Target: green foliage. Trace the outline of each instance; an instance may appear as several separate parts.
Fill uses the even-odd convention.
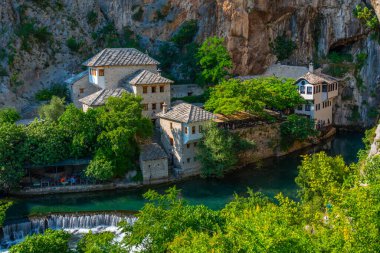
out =
[[[26,237],[24,241],[18,244],[11,247],[10,249],[10,253],[58,253],[56,252],[64,253],[68,253],[70,252],[68,244],[69,240],[71,236],[70,234],[64,231],[60,230],[52,230],[48,229],[42,234],[37,234]]]
[[[178,46],[182,48],[183,46],[192,42],[198,30],[198,25],[196,20],[188,20],[183,23],[178,30],[171,39],[171,41],[178,45]]]
[[[232,61],[227,49],[224,45],[224,39],[216,37],[210,37],[203,42],[196,55],[199,61],[199,64],[202,70],[202,76],[206,83],[207,84],[216,84],[225,78],[229,71],[233,66]]]
[[[82,42],[78,42],[74,37],[70,37],[66,42],[67,47],[72,51],[75,52],[79,52],[83,45],[83,43]]]
[[[21,117],[17,110],[14,108],[1,108],[0,111],[0,124],[7,123],[14,123],[20,119]]]
[[[2,66],[0,66],[0,77],[8,76],[9,75],[6,69]]]
[[[40,118],[49,121],[57,121],[60,116],[64,113],[65,109],[65,102],[63,98],[58,98],[60,97],[53,96],[49,104],[43,105],[40,107],[38,111]]]
[[[354,121],[352,122],[357,122],[361,119],[361,115],[359,111],[359,107],[357,105],[353,105],[355,106],[352,106],[350,118],[349,116],[349,120]]]
[[[353,62],[353,58],[351,54],[341,53],[334,51],[330,53],[329,53],[327,57],[331,62],[337,64],[347,62]]]
[[[196,206],[188,205],[183,199],[179,198],[179,192],[175,187],[167,190],[165,195],[160,195],[156,192],[151,190],[147,192],[144,196],[149,201],[137,215],[138,219],[133,226],[125,223],[122,226],[127,233],[125,239],[127,250],[131,250],[134,245],[143,245],[144,252],[167,252],[169,243],[177,236],[189,229],[198,232],[206,232],[213,231],[217,228],[216,224],[223,222],[218,216],[218,212],[210,210],[204,206]]]
[[[13,72],[10,77],[10,85],[12,88],[16,88],[23,85],[24,84],[22,80],[21,82],[19,79],[19,74],[15,72]]]
[[[346,73],[348,73],[350,69],[349,66],[341,65],[330,65],[328,68],[323,70],[323,72],[334,77],[338,77],[340,78],[344,77]]]
[[[0,228],[1,228],[5,220],[6,214],[6,212],[8,209],[13,203],[10,201],[4,200],[0,200]]]
[[[376,15],[373,10],[370,9],[366,6],[363,7],[362,5],[356,5],[356,7],[353,12],[354,12],[355,17],[358,19],[370,29],[373,30],[378,30],[379,28],[379,22]]]
[[[281,141],[281,145],[283,149],[286,149],[292,145],[296,140],[303,141],[310,137],[314,137],[318,135],[318,131],[315,129],[315,125],[313,121],[305,117],[294,114],[287,117],[287,120],[280,125]]]
[[[34,38],[37,42],[41,43],[45,43],[51,41],[52,37],[52,33],[48,31],[47,27],[45,26],[37,27],[34,21],[27,21],[25,22],[21,22],[16,31],[16,35],[18,35],[21,39],[21,47],[23,50],[30,51],[31,47],[30,43]]]
[[[377,107],[370,107],[367,112],[367,116],[371,119],[375,119],[377,118],[379,114],[379,109],[378,111]]]
[[[116,235],[111,232],[103,232],[98,234],[94,234],[90,231],[87,235],[86,233],[83,238],[78,242],[77,247],[77,253],[110,253],[108,252],[117,253],[121,253],[126,251],[122,249],[122,248],[113,241]]]
[[[96,162],[96,168],[104,168],[100,175],[106,175],[105,179],[109,179],[108,174],[104,172],[110,169],[112,165],[112,176],[118,176],[122,175],[128,170],[136,168],[135,161],[138,155],[138,139],[143,139],[152,135],[153,129],[151,121],[147,118],[141,116],[142,111],[141,98],[140,98],[128,93],[124,93],[121,98],[110,97],[104,106],[97,109],[98,110],[97,123],[101,131],[97,138],[98,148],[95,156],[100,158]],[[104,156],[108,162],[106,163],[102,162],[103,158]],[[95,178],[102,179],[101,177],[97,177]],[[89,169],[93,168],[91,165]],[[95,176],[92,172],[91,175]]]
[[[36,4],[38,6],[43,9],[45,9],[50,6],[50,1],[48,0],[32,0],[32,2]]]
[[[90,163],[86,170],[86,176],[92,178],[105,181],[113,178],[114,176],[115,165],[107,158],[105,154],[102,153],[102,151],[98,151],[95,156]]]
[[[356,55],[356,68],[359,70],[361,70],[365,64],[366,61],[368,57],[368,54],[361,52]]]
[[[61,84],[55,83],[57,84],[53,84],[50,88],[46,89],[42,89],[37,92],[36,91],[35,98],[38,101],[46,101],[51,100],[53,96],[54,96],[65,99],[69,98],[69,91],[67,87],[67,86]]]
[[[47,121],[41,122],[35,121],[26,128],[26,135],[27,135],[23,149],[24,148],[26,155],[26,159],[25,163],[32,165],[47,165],[64,160],[68,158],[70,152],[69,148],[70,146],[68,141],[65,136],[64,129],[59,128],[56,122],[51,121]]]
[[[364,25],[370,30],[371,34],[370,38],[377,40],[379,44],[380,42],[380,28],[379,21],[374,11],[366,6],[359,4],[360,5],[356,5],[355,9],[353,11],[355,17]]]
[[[94,11],[92,10],[88,12],[87,15],[87,22],[90,26],[95,27],[97,25],[98,19],[97,13]]]
[[[64,129],[64,133],[67,139],[70,140],[70,156],[76,158],[91,157],[94,153],[97,147],[96,142],[97,137],[100,131],[99,127],[95,124],[97,116],[97,110],[90,110],[85,113],[81,110],[77,108],[71,103],[66,109],[64,113],[59,117],[58,122],[60,128]]]
[[[10,123],[1,123],[0,126],[0,188],[3,190],[8,190],[13,187],[18,185],[19,181],[24,173],[23,167],[25,158],[25,152],[23,148],[26,136],[24,128]]]
[[[293,52],[297,47],[295,43],[284,35],[282,36],[278,36],[272,43],[271,41],[269,45],[274,55],[275,54],[276,55],[278,60],[281,61],[288,59],[292,54]]]
[[[274,77],[268,77],[264,78],[259,78],[245,81],[241,81],[237,79],[232,79],[222,82],[211,89],[209,100],[205,104],[205,108],[209,110],[227,115],[239,112],[247,112],[258,115],[267,115],[264,111],[264,107],[273,108],[280,110],[284,110],[294,108],[300,104],[304,104],[304,99],[299,95],[293,79],[281,79]]]
[[[296,183],[300,188],[299,195],[303,201],[311,201],[314,199],[320,199],[327,201],[334,197],[337,191],[341,186],[351,171],[346,165],[342,157],[329,157],[323,152],[313,155],[304,155],[302,163],[299,167],[299,173],[296,179]]]
[[[244,142],[237,136],[224,129],[218,128],[216,124],[211,124],[205,128],[203,134],[205,135],[199,144],[197,151],[197,158],[201,164],[201,175],[204,177],[216,176],[221,177],[224,173],[233,168],[234,164],[235,166],[238,161],[237,153],[244,149],[253,147],[246,144],[249,144]]]

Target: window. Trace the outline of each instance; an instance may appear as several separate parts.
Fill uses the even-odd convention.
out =
[[[152,110],[156,110],[156,103],[153,103],[152,106]]]
[[[143,94],[146,94],[148,90],[148,87],[147,86],[143,86]]]
[[[148,104],[142,104],[143,110],[146,111],[148,110]]]
[[[190,163],[191,159],[189,158],[187,158],[187,163]]]
[[[203,129],[203,126],[201,124],[199,127],[199,133],[202,133]]]
[[[196,127],[194,126],[192,126],[192,134],[195,134],[196,132]]]
[[[338,85],[339,84],[335,83],[335,90],[338,90]]]
[[[305,94],[305,87],[304,86],[300,86],[300,92],[301,94]]]
[[[164,102],[161,102],[160,104],[160,108],[162,111],[163,107]]]
[[[156,93],[156,87],[154,86],[152,87],[151,88],[152,93]]]
[[[190,148],[190,144],[187,144],[187,148],[189,149]]]
[[[322,92],[327,92],[327,85],[322,85]]]
[[[104,69],[99,69],[99,76],[104,76]]]
[[[81,94],[84,93],[84,88],[80,88],[80,92]]]
[[[311,110],[311,106],[308,104],[306,105],[305,106],[305,111],[310,111]]]
[[[299,105],[297,108],[297,110],[302,111],[303,109],[303,105]]]
[[[173,138],[170,138],[170,145],[173,146],[174,146],[174,142]]]
[[[170,123],[170,129],[173,129],[173,123]]]
[[[307,94],[310,94],[308,95],[313,94],[313,87],[307,87]]]
[[[91,69],[91,75],[96,76],[97,75],[96,72],[97,72],[96,69]]]
[[[161,93],[164,92],[165,88],[164,90],[164,86],[160,86],[160,91]]]
[[[197,142],[194,142],[194,147],[198,146],[197,145]]]
[[[188,134],[188,128],[186,126],[185,128],[184,131],[185,129],[185,134]]]

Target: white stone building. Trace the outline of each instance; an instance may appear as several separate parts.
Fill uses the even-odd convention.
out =
[[[130,48],[108,48],[103,50],[82,64],[88,67],[87,71],[81,73],[76,76],[69,79],[66,82],[69,86],[71,93],[71,98],[76,106],[82,106],[84,110],[97,106],[104,105],[106,99],[110,96],[120,96],[123,90],[142,97],[142,102],[144,110],[143,114],[148,117],[154,119],[156,113],[160,112],[164,103],[170,104],[170,85],[174,82],[161,76],[157,66],[159,62],[136,49]]]
[[[147,184],[154,182],[159,182],[167,180],[169,176],[168,163],[168,157],[164,150],[156,142],[151,144],[143,145],[141,148],[140,159],[139,157],[140,163],[140,167],[142,172],[143,178],[143,182]]]
[[[162,112],[157,114],[161,132],[161,141],[166,151],[170,156],[178,173],[186,176],[199,174],[200,170],[200,164],[196,157],[196,152],[197,146],[203,135],[202,131],[207,123],[217,118],[215,115],[197,106],[186,103],[182,103],[168,109],[165,104]]]
[[[338,95],[339,85],[339,80],[335,78],[321,73],[321,71],[319,70],[314,71],[311,64],[310,70],[308,73],[298,79],[296,82],[297,87],[300,94],[306,101],[305,105],[300,105],[295,111],[296,114],[305,115],[314,120],[317,128],[328,126],[333,124],[333,107],[335,104],[335,100]]]

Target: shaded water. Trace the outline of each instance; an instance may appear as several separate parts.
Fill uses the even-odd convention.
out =
[[[364,135],[357,133],[346,133],[344,134],[339,134],[330,142],[320,147],[294,154],[281,158],[277,158],[267,160],[258,164],[248,166],[240,170],[234,171],[221,179],[204,179],[196,178],[187,180],[176,184],[177,188],[182,189],[182,196],[192,204],[203,204],[214,209],[220,209],[233,198],[234,193],[241,194],[245,193],[248,187],[256,191],[260,191],[271,197],[281,192],[290,197],[296,198],[297,187],[294,180],[297,175],[297,167],[301,162],[300,154],[311,153],[324,149],[329,155],[342,155],[347,163],[355,162],[358,150],[363,147],[361,139]],[[8,210],[7,217],[8,222],[21,217],[38,214],[42,215],[54,212],[64,213],[85,211],[89,212],[126,210],[133,211],[139,210],[145,203],[142,194],[147,191],[147,187],[142,189],[72,194],[59,194],[33,198],[21,199],[16,199],[14,205]],[[162,192],[173,184],[152,187],[152,188]]]

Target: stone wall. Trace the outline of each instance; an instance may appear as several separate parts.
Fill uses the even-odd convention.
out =
[[[168,161],[167,157],[162,159],[147,161],[141,161],[140,159],[140,167],[142,171],[144,184],[149,184],[154,181],[163,179],[167,179],[169,178],[168,167]]]

